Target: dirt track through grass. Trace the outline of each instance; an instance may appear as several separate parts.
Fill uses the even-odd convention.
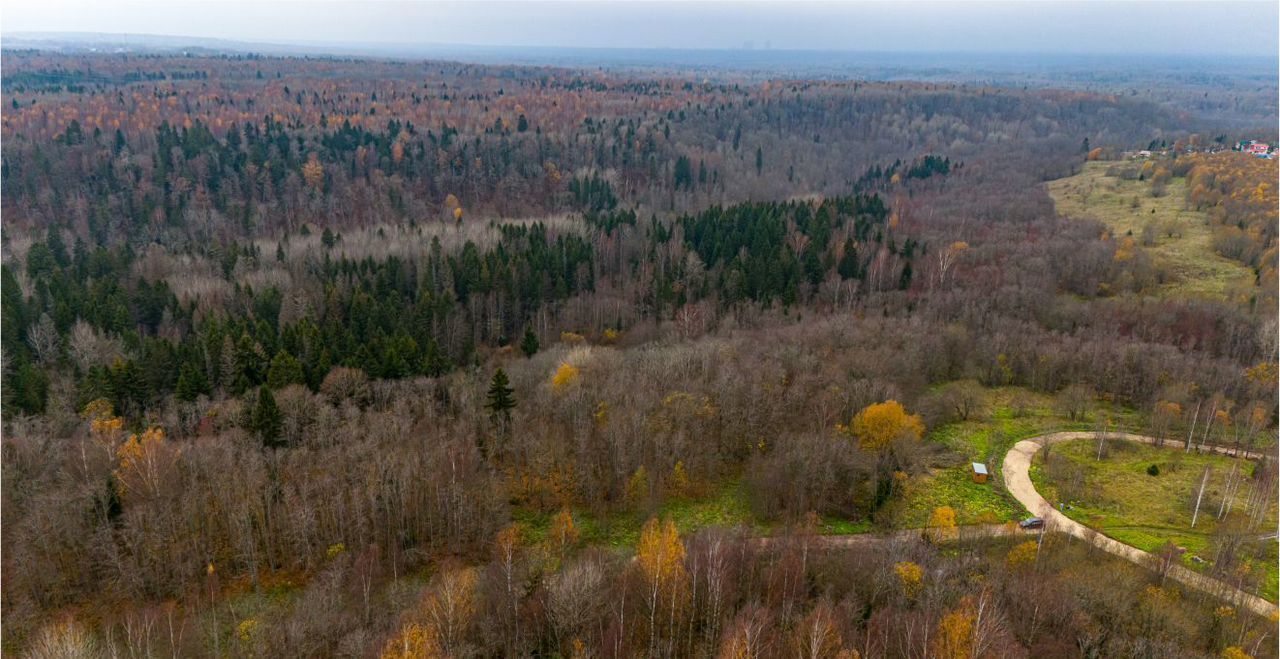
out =
[[[1068,534],[1086,541],[1107,552],[1148,568],[1157,569],[1161,566],[1159,559],[1151,554],[1107,536],[1070,518],[1052,506],[1036,489],[1029,475],[1029,470],[1034,456],[1047,444],[1092,438],[1093,432],[1059,432],[1018,442],[1004,457],[1003,476],[1006,487],[1028,510],[1045,519],[1047,529]],[[1259,615],[1268,616],[1276,612],[1276,605],[1259,596],[1238,589],[1219,580],[1180,565],[1170,565],[1166,570],[1167,576],[1191,587],[1221,598],[1237,606],[1245,607]],[[1113,438],[1152,444],[1153,438],[1126,433],[1112,433]],[[1166,443],[1174,451],[1182,443],[1175,441]]]

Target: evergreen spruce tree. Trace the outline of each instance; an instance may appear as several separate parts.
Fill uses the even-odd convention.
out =
[[[103,492],[95,497],[98,512],[102,519],[111,523],[115,523],[121,515],[123,511],[122,503],[119,494],[119,489],[115,478],[109,474]]]
[[[509,385],[508,377],[503,369],[498,368],[493,377],[488,392],[488,401],[486,406],[495,422],[501,425],[504,429],[510,422],[510,410],[516,407],[516,401],[513,395],[514,391]]]
[[[520,346],[521,351],[525,354],[526,357],[531,357],[536,354],[540,347],[538,338],[531,326],[527,326],[522,340]]]
[[[243,393],[244,389],[239,388],[243,379],[243,373],[238,360],[234,341],[230,335],[224,335],[219,353],[219,362],[218,378],[219,384],[226,392]]]
[[[432,338],[428,342],[424,351],[423,366],[423,370],[425,374],[433,377],[437,377],[445,373],[448,369],[448,361],[442,353],[436,340]]]
[[[129,417],[141,413],[148,396],[148,389],[146,381],[136,363],[132,360],[126,361],[118,359],[109,369],[111,398],[117,409]]]
[[[12,385],[5,387],[5,396],[12,396],[12,403],[19,409],[29,414],[40,414],[44,412],[47,400],[49,384],[49,379],[43,370],[28,361],[24,361],[18,368],[12,379]]]
[[[677,191],[682,188],[689,189],[692,187],[693,177],[691,163],[690,159],[685,156],[681,156],[676,159],[673,177],[673,186]]]
[[[251,412],[249,427],[261,440],[266,447],[275,448],[283,446],[281,435],[283,421],[283,417],[269,389],[264,386],[259,388],[257,399]]]
[[[292,384],[303,383],[305,379],[301,362],[283,349],[278,351],[271,361],[267,375],[267,385],[272,389],[278,389]]]
[[[185,402],[192,402],[201,394],[209,394],[209,386],[203,369],[191,362],[185,362],[181,367],[175,389],[175,394],[178,399]]]
[[[61,230],[53,225],[51,225],[47,228],[46,239],[46,243],[55,262],[59,267],[66,268],[70,263],[70,257],[65,244],[62,238]]]

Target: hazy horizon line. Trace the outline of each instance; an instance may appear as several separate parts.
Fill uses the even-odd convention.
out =
[[[374,51],[419,48],[459,49],[478,51],[518,50],[556,52],[696,52],[719,53],[837,53],[857,55],[964,55],[1002,57],[1024,55],[1055,57],[1114,57],[1169,58],[1182,60],[1215,59],[1274,61],[1280,68],[1280,59],[1268,55],[1231,52],[1180,53],[1156,51],[1070,51],[1052,50],[910,49],[799,48],[792,47],[663,46],[546,45],[513,43],[494,44],[430,41],[389,41],[383,42],[292,39],[277,40],[242,39],[157,32],[107,32],[85,31],[16,30],[0,32],[0,48],[5,48],[4,39],[19,39],[53,41],[64,40],[69,43],[90,45],[93,41],[76,41],[85,37],[108,38],[143,38],[193,41],[191,46],[200,47],[200,42],[222,44],[227,46],[323,49],[328,48],[356,48]],[[327,54],[335,56],[353,56],[349,53],[332,52]],[[181,48],[183,44],[167,44],[159,47]]]

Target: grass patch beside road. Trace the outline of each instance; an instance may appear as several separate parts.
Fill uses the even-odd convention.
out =
[[[1100,416],[1110,419],[1112,428],[1141,428],[1144,420],[1135,410],[1094,401],[1083,417],[1073,420],[1063,413],[1055,397],[1018,387],[983,388],[984,399],[979,412],[967,420],[942,425],[932,430],[925,440],[943,444],[954,453],[955,463],[912,480],[894,525],[903,528],[916,528],[925,526],[934,508],[947,505],[956,510],[958,524],[993,523],[1017,520],[1027,516],[1026,510],[1004,489],[1001,470],[1004,456],[1016,442],[1047,433],[1065,430],[1088,430]],[[971,462],[984,462],[991,474],[986,484],[973,483],[971,475]]]
[[[1024,511],[1018,503],[993,481],[983,484],[973,483],[968,467],[955,467],[937,471],[933,474],[916,479],[911,485],[906,498],[906,506],[899,520],[899,525],[904,528],[920,528],[926,526],[934,508],[948,506],[956,510],[958,524],[1000,523],[1020,519]]]
[[[1185,548],[1184,564],[1197,569],[1211,567],[1191,560],[1194,555],[1210,562],[1214,559],[1214,532],[1231,524],[1243,523],[1228,516],[1221,522],[1216,516],[1227,493],[1227,486],[1233,467],[1243,481],[1233,500],[1232,511],[1241,514],[1253,482],[1249,478],[1255,463],[1222,455],[1187,453],[1175,448],[1163,448],[1118,440],[1107,441],[1101,461],[1097,457],[1097,443],[1087,439],[1053,445],[1047,459],[1042,451],[1032,464],[1031,477],[1039,492],[1071,518],[1120,541],[1147,551],[1157,551],[1168,541]],[[1249,541],[1260,552],[1248,561],[1260,582],[1260,593],[1274,602],[1277,597],[1276,539]],[[1266,497],[1267,512],[1261,528],[1250,531],[1252,535],[1274,532],[1278,523],[1274,491]],[[1195,528],[1190,525],[1199,487],[1206,468],[1210,470]],[[1157,476],[1147,473],[1153,464],[1158,468]]]

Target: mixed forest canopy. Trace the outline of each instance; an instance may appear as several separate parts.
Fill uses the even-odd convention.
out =
[[[2,118],[0,336],[3,347],[5,650],[79,641],[138,653],[339,656],[711,656],[808,656],[1215,656],[1234,649],[1274,657],[1275,624],[1181,591],[1136,568],[1115,588],[1067,577],[1094,560],[1082,546],[1057,544],[1048,558],[1009,540],[973,540],[954,553],[907,542],[887,553],[808,553],[815,533],[918,528],[917,511],[961,504],[922,505],[933,483],[1020,440],[985,428],[981,446],[951,439],[997,407],[1042,431],[1064,425],[1181,433],[1266,454],[1250,466],[1254,491],[1274,489],[1276,408],[1276,162],[1220,147],[1248,139],[1276,142],[1239,126],[1275,124],[1274,107],[1201,105],[1195,118],[1157,96],[923,82],[780,79],[329,58],[103,55],[5,51]],[[1112,179],[1143,184],[1128,213],[1178,187],[1177,208],[1204,220],[1190,229],[1181,214],[1136,233],[1115,230],[1087,189],[1068,217],[1043,184],[1094,170],[1103,160]],[[1181,295],[1160,243],[1191,229],[1203,232],[1203,255],[1228,260],[1246,274],[1231,295]],[[1227,565],[1263,565],[1266,550],[1251,534],[1208,570],[1250,592],[1269,593],[1271,573],[1227,574]],[[960,507],[961,524],[1006,522],[1024,511],[993,483],[982,515]],[[737,511],[733,524],[658,520],[700,505]],[[776,553],[743,536],[775,533]],[[1030,597],[1047,603],[1043,616],[1020,605]]]

